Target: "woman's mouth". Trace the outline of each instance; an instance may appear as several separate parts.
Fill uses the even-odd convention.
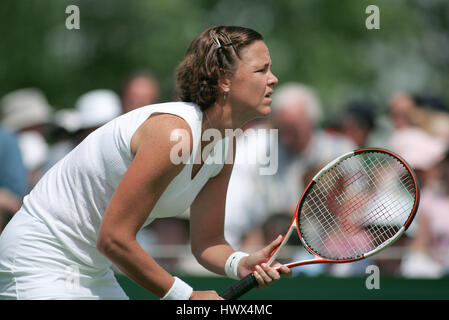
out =
[[[267,94],[265,94],[264,98],[270,101],[270,104],[272,100],[271,97],[272,93],[273,95],[273,91],[268,92]]]

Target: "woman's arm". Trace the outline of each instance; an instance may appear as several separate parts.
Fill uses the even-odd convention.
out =
[[[218,274],[224,274],[224,268],[227,258],[235,251],[226,241],[224,237],[225,210],[226,194],[233,166],[233,161],[224,164],[220,173],[215,177],[209,180],[200,192],[190,207],[190,230],[192,251],[197,260],[201,264],[207,269]],[[228,152],[228,156],[232,156],[231,152]]]
[[[101,225],[97,243],[97,249],[115,264],[130,278],[135,282],[159,297],[163,297],[169,290],[174,282],[174,278],[143,250],[136,240],[136,234],[140,229],[158,200],[171,181],[183,168],[184,164],[174,165],[170,159],[170,153],[173,146],[179,142],[170,140],[171,131],[178,129],[191,131],[186,122],[177,116],[169,115],[157,115],[149,118],[138,130],[132,139],[132,147],[135,157],[114,194],[106,211]],[[187,150],[192,150],[191,136],[189,141],[183,141]],[[217,294],[203,298],[218,298]]]
[[[208,182],[198,195],[191,207],[190,212],[191,244],[193,253],[199,263],[209,270],[216,273],[225,275],[225,265],[230,255],[235,251],[226,241],[224,237],[225,213],[226,194],[234,162],[228,158],[221,172],[215,177]],[[238,276],[241,278],[252,272],[253,272],[260,287],[264,287],[271,282],[280,278],[280,273],[285,274],[289,274],[290,270],[283,266],[277,271],[274,267],[281,266],[277,264],[270,266],[263,264],[269,257],[272,251],[280,244],[282,237],[279,237],[266,247],[248,256],[241,259],[238,268]],[[234,147],[233,152],[228,152],[228,157],[235,155],[235,139],[232,147]]]

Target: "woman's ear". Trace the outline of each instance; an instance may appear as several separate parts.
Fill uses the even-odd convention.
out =
[[[230,91],[231,85],[231,80],[227,77],[223,77],[222,79],[218,80],[218,85],[222,92],[224,93],[228,93]]]

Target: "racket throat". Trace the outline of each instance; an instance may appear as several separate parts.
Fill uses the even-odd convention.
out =
[[[284,237],[283,238],[280,245],[275,249],[270,257],[266,262],[269,266],[270,265],[274,262],[280,251],[286,244],[288,241],[292,233],[298,230],[296,222],[296,219],[293,219],[293,221]]]

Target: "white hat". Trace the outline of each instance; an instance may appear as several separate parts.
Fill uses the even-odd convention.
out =
[[[43,137],[39,133],[31,131],[26,131],[18,135],[18,143],[21,151],[24,164],[27,169],[31,171],[40,168],[45,162],[47,158],[49,150],[48,149],[48,145]]]
[[[13,131],[19,131],[22,129],[36,125],[49,123],[51,119],[52,108],[49,104],[44,94],[39,89],[31,88],[27,88],[25,89],[20,89],[12,92],[4,96],[1,101],[2,115],[2,124],[7,128]]]
[[[447,146],[443,140],[430,135],[421,129],[415,128],[405,128],[395,131],[393,134],[391,142],[392,151],[396,152],[401,156],[415,169],[427,170],[433,167],[444,158]]]
[[[75,105],[76,108],[79,114],[80,124],[80,128],[85,129],[98,127],[103,125],[121,114],[121,104],[119,96],[114,91],[103,89],[98,89],[86,93],[79,97]]]
[[[80,115],[76,110],[72,109],[62,109],[55,112],[53,119],[55,125],[66,130],[67,131],[72,133],[75,132],[80,129],[81,124],[80,123]]]

